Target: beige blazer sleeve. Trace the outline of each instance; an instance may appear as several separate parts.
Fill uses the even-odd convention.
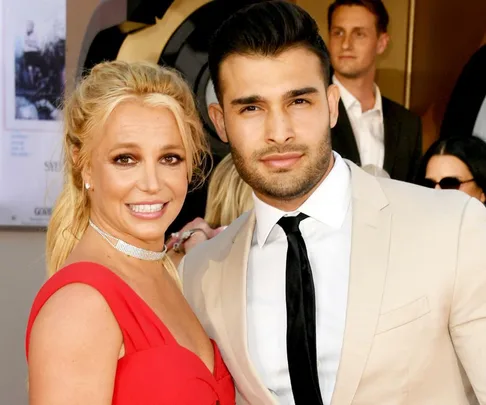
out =
[[[456,352],[465,370],[478,399],[481,405],[486,404],[486,209],[479,201],[473,198],[469,202],[465,209],[459,237],[457,269],[449,322],[451,335]]]

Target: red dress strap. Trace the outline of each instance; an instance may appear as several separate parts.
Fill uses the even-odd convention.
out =
[[[80,283],[88,285],[95,289],[103,296],[114,315],[122,331],[126,355],[153,347],[158,345],[165,344],[167,331],[162,328],[163,324],[154,322],[154,313],[136,293],[122,279],[109,269],[99,264],[88,262],[79,262],[64,267],[52,276],[42,287],[34,300],[28,322],[26,336],[26,352],[28,356],[30,333],[34,322],[41,309],[51,296],[64,286],[75,283]]]

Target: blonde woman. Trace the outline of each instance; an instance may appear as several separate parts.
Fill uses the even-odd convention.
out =
[[[243,213],[253,208],[252,190],[242,179],[236,170],[231,154],[228,154],[218,165],[211,176],[208,191],[205,220],[212,228],[216,228],[229,225]]]
[[[213,171],[209,182],[205,218],[197,218],[187,224],[178,233],[173,235],[167,246],[172,249],[169,254],[175,266],[178,266],[184,254],[198,244],[215,236],[243,213],[252,209],[253,205],[252,190],[242,179],[236,170],[231,154],[227,154],[221,161]]]
[[[175,72],[147,63],[108,62],[96,66],[80,84],[64,105],[65,186],[53,213],[47,236],[47,266],[51,276],[35,298],[28,324],[26,346],[29,369],[30,401],[31,405],[186,404],[234,404],[234,385],[215,344],[209,339],[183,297],[175,269],[165,254],[164,233],[181,209],[189,183],[207,148],[190,89]]]

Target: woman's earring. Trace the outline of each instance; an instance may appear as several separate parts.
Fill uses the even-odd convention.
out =
[[[85,186],[86,190],[89,190],[91,186],[89,183],[85,183]]]

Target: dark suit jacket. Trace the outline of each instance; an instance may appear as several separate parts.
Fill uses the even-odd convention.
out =
[[[393,179],[405,181],[413,182],[422,154],[422,129],[420,117],[414,114],[402,106],[382,96],[382,103],[384,122],[384,144],[385,148],[384,161],[384,169]],[[347,112],[341,100],[339,103],[339,117],[336,125],[331,131],[333,149],[343,157],[349,159],[361,167],[361,162],[358,147]]]
[[[463,69],[457,81],[448,104],[441,127],[440,138],[446,138],[458,136],[469,136],[473,135],[473,131],[476,121],[478,115],[486,94],[486,45],[479,48],[467,63]]]

